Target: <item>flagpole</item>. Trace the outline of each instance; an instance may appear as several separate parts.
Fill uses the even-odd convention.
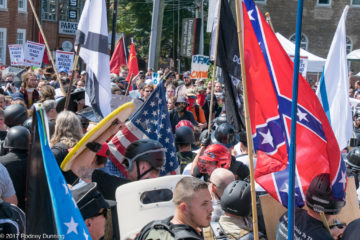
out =
[[[212,76],[211,83],[211,93],[210,104],[209,115],[208,132],[208,136],[210,136],[212,124],[213,103],[214,99],[214,80],[216,73],[216,64],[218,45],[219,26],[220,21],[220,17],[221,1],[223,0],[217,0],[219,1],[218,5],[219,4],[217,16],[218,16],[217,21],[217,27],[215,39],[214,59]]]
[[[72,73],[70,81],[70,84],[68,90],[66,94],[65,104],[64,106],[64,110],[67,110],[69,103],[70,99],[70,95],[72,88],[71,86],[73,85],[73,80],[75,76],[75,72],[77,67],[79,55],[80,47],[80,43],[77,48],[73,64]]]
[[[296,134],[297,112],[298,90],[299,66],[300,46],[302,26],[303,0],[299,0],[298,2],[296,31],[295,52],[294,64],[293,85],[292,105],[291,118],[291,138],[290,142],[289,163],[289,182],[288,205],[288,240],[294,240],[295,208],[295,179],[296,157]]]
[[[43,38],[48,54],[49,57],[53,67],[55,73],[57,77],[58,82],[59,82],[62,93],[65,95],[65,92],[61,81],[53,59],[52,54],[49,47],[46,37],[44,33],[41,25],[34,7],[32,1],[33,0],[28,0],[28,1],[30,5],[36,21]]]
[[[128,57],[126,53],[126,50],[125,37],[124,33],[122,33],[123,43],[123,47],[125,58],[126,64],[128,64],[128,60],[127,57]]]
[[[275,32],[271,19],[270,14],[271,13],[267,12],[265,13],[266,19],[266,20],[273,31],[274,32]]]
[[[245,66],[244,50],[243,45],[243,36],[242,13],[242,5],[239,4],[239,0],[236,0],[236,11],[237,29],[239,50],[241,65],[241,75],[242,81],[244,102],[245,108],[245,119],[247,139],[248,151],[249,162],[250,178],[250,184],[252,208],[252,215],[253,227],[254,239],[257,240],[259,239],[258,226],[257,212],[256,203],[256,196],[254,176],[253,150],[253,142],[252,138],[251,129],[249,109],[247,91],[246,75]]]

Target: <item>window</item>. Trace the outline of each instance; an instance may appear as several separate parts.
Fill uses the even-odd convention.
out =
[[[7,8],[7,0],[0,0],[0,8],[5,9]]]
[[[352,50],[352,41],[350,37],[346,37],[346,51],[348,55]]]
[[[326,6],[331,6],[331,0],[317,0],[317,5]]]
[[[21,12],[27,12],[27,0],[18,0],[18,11]]]
[[[16,43],[19,44],[24,44],[26,40],[26,29],[17,29],[17,38]]]
[[[309,49],[308,48],[308,38],[303,34],[302,33],[300,47],[305,50]],[[295,34],[294,34],[288,39],[295,44]]]
[[[6,47],[7,43],[6,45],[7,35],[7,29],[5,28],[0,28],[0,64],[1,62],[4,66],[6,63]]]
[[[352,6],[356,6],[360,7],[360,0],[351,0],[351,4]]]
[[[56,0],[42,0],[41,3],[41,20],[50,21],[57,21],[57,9],[58,1]]]

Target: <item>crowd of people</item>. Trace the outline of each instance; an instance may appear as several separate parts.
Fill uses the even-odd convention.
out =
[[[139,233],[137,239],[194,239],[253,239],[249,176],[250,174],[246,133],[237,131],[226,119],[225,92],[223,84],[218,81],[214,82],[214,99],[211,106],[212,82],[206,79],[191,79],[190,72],[179,73],[171,72],[167,69],[158,69],[159,77],[166,75],[166,100],[177,152],[180,174],[187,175],[178,182],[173,193],[173,200],[175,207],[174,217],[148,223]],[[0,96],[0,204],[10,204],[18,206],[20,212],[26,209],[27,162],[32,160],[28,157],[32,122],[31,116],[35,105],[41,104],[47,115],[51,134],[50,143],[52,151],[59,166],[69,152],[96,123],[81,113],[91,111],[91,106],[85,106],[86,71],[75,71],[71,86],[70,76],[66,69],[59,69],[61,85],[51,66],[46,68],[27,69],[19,76],[9,73],[5,75],[0,72],[1,83]],[[122,129],[123,123],[115,122],[109,130],[92,142],[86,144],[86,152],[81,157],[93,159],[92,165],[87,170],[62,172],[70,188],[92,238],[96,240],[104,237],[109,209],[115,209],[115,192],[118,187],[133,181],[159,177],[160,171],[166,160],[166,150],[159,141],[148,139],[137,140],[131,143],[126,149],[121,169],[109,159],[109,145],[105,142]],[[329,229],[323,224],[320,213],[324,213],[328,220],[330,216],[340,212],[345,202],[332,199],[329,174],[321,174],[313,180],[306,195],[307,210],[296,209],[295,232],[297,239],[341,239],[352,239],[357,230],[358,220],[346,227],[336,225]],[[131,80],[131,89],[127,80],[129,72],[127,66],[121,66],[119,74],[111,74],[111,94],[127,95],[145,102],[154,90],[153,70],[141,71]],[[358,175],[360,167],[360,148],[352,142],[349,147],[346,159],[349,175],[355,176],[356,185],[358,189]],[[281,217],[277,230],[277,239],[287,239],[287,214]],[[259,234],[262,239],[266,239],[266,231],[260,205],[258,211]],[[65,93],[71,88],[70,106],[64,111]],[[166,238],[158,232],[158,225],[166,226],[169,234]],[[117,239],[119,236],[116,224],[107,239]],[[257,196],[267,193],[260,186],[256,185]],[[354,114],[354,130],[359,129],[358,116]],[[212,124],[212,130],[208,131],[208,124]]]

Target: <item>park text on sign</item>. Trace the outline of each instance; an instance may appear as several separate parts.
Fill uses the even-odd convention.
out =
[[[73,52],[69,52],[57,50],[56,53],[56,67],[59,71],[60,68],[64,68],[68,70],[68,72],[72,70],[74,58],[74,54]]]
[[[77,26],[78,28],[78,23],[76,22],[71,22],[59,21],[59,33],[61,34],[65,34],[74,35],[76,34]]]
[[[299,67],[299,71],[304,78],[306,78],[308,63],[308,57],[306,56],[300,56]],[[294,57],[293,55],[289,55],[290,59],[294,62]]]
[[[191,73],[191,79],[204,79],[208,77],[208,71],[210,64],[210,60],[208,56],[198,55],[194,55],[192,56]]]
[[[24,64],[24,56],[23,45],[19,44],[15,44],[13,45],[9,45],[10,60],[11,66],[23,66]]]
[[[25,45],[24,52],[24,61],[27,66],[41,67],[42,62],[45,49],[45,45],[44,44],[28,41],[27,41]]]

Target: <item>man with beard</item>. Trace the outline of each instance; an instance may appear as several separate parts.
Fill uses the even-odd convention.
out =
[[[186,110],[188,103],[185,97],[183,96],[178,96],[178,97],[175,104],[175,109],[171,110],[169,113],[170,117],[170,121],[172,126],[173,133],[175,133],[175,126],[182,120],[189,120],[194,126],[198,126],[198,125],[192,113]]]
[[[193,88],[192,80],[190,78],[190,72],[188,71],[183,74],[184,85],[182,85],[178,86],[175,92],[176,97],[185,96],[186,92],[187,89],[192,88]]]
[[[22,76],[22,83],[20,92],[23,94],[25,103],[27,106],[29,110],[33,104],[34,103],[38,101],[40,97],[39,93],[36,89],[38,85],[38,82],[37,77],[34,73],[30,72],[26,73]]]

